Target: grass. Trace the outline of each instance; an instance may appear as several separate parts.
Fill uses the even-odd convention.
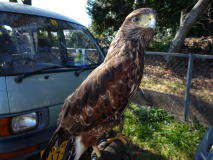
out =
[[[123,133],[131,139],[132,143],[143,149],[148,151],[140,155],[141,159],[148,160],[156,159],[163,160],[192,160],[196,149],[197,148],[201,138],[206,130],[206,127],[196,123],[181,122],[177,122],[169,113],[162,109],[152,108],[148,107],[144,107],[134,104],[130,104],[128,109],[126,110],[124,124]]]

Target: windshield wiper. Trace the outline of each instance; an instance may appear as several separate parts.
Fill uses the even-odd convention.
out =
[[[94,64],[96,65],[89,65],[83,66],[79,66],[78,71],[77,69],[74,73],[76,77],[77,75],[77,77],[84,71],[88,69],[91,69],[97,67],[98,64]]]
[[[98,64],[94,63],[95,64],[82,66],[68,65],[57,65],[51,66],[44,68],[34,71],[21,74],[22,75],[17,75],[14,80],[15,80],[16,83],[21,83],[23,79],[31,76],[32,75],[38,74],[48,70],[60,68],[69,68],[78,69],[74,72],[75,76],[79,76],[82,72],[88,69],[97,67]]]
[[[75,74],[74,72],[75,76],[77,76],[77,77],[84,71],[90,68],[94,68],[98,66],[100,64],[93,61],[93,60],[87,57],[86,59],[92,63],[92,64],[84,66],[79,66],[79,68],[76,72],[75,70]]]
[[[53,69],[62,68],[79,68],[77,66],[65,65],[64,66],[60,65],[55,65],[53,66],[52,66],[40,69],[32,72],[24,73],[15,77],[15,79],[14,79],[16,83],[18,83],[22,82],[23,79],[28,77],[32,75],[38,74],[44,71]],[[80,67],[79,69],[81,69]]]

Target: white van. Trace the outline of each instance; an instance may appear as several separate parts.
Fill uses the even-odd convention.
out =
[[[13,3],[0,3],[0,159],[27,159],[32,160],[42,149],[51,136],[56,126],[59,112],[65,98],[77,88],[90,72],[102,62],[104,58],[102,51],[93,37],[86,28],[70,18],[51,12],[29,6]]]

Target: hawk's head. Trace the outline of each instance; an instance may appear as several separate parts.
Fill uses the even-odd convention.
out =
[[[148,42],[151,38],[152,39],[154,31],[156,27],[156,13],[153,9],[149,8],[142,8],[135,10],[128,15],[122,25],[120,29],[120,32],[123,33],[123,38],[128,39],[140,40],[141,38],[145,38]]]

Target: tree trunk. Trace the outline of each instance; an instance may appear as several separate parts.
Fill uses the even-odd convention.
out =
[[[190,12],[186,14],[182,12],[181,17],[181,21],[180,26],[175,36],[175,37],[172,42],[169,49],[169,52],[180,52],[180,50],[184,42],[184,40],[187,35],[187,34],[193,25],[202,13],[204,10],[208,5],[211,1],[212,0],[198,0],[198,1],[195,5],[191,10]]]
[[[9,0],[9,2],[13,2],[17,3],[17,0]]]

